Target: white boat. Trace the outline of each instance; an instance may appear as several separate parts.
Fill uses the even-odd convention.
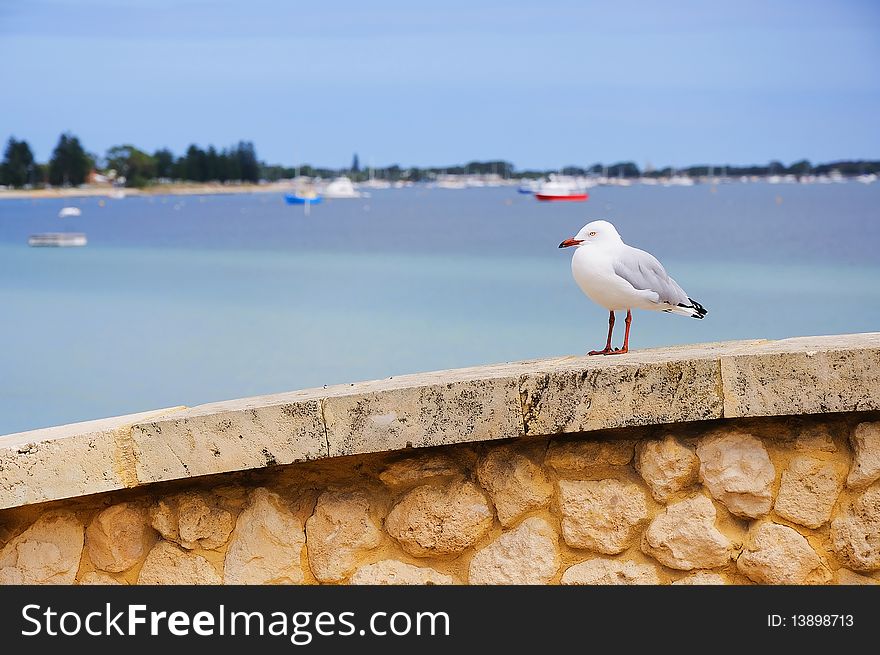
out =
[[[75,247],[84,246],[88,243],[85,233],[64,232],[66,233],[42,233],[29,236],[28,241],[28,245],[32,247]]]
[[[363,194],[356,189],[350,178],[344,176],[340,176],[331,181],[323,190],[320,194],[327,199],[354,199],[363,197]]]
[[[865,184],[871,184],[877,181],[877,175],[873,173],[868,174],[863,174],[856,177],[855,180],[860,183]]]
[[[59,218],[74,217],[79,217],[81,214],[81,210],[76,207],[64,207],[59,211],[58,216]]]
[[[542,184],[535,194],[536,199],[543,201],[585,201],[589,197],[583,186],[579,184],[572,177],[557,175],[550,175],[548,180]]]
[[[463,177],[458,175],[445,174],[437,176],[436,181],[436,187],[446,189],[463,189],[467,187],[466,181]]]

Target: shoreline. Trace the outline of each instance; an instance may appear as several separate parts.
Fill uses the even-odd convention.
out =
[[[198,195],[216,195],[283,192],[290,192],[296,187],[288,183],[271,183],[269,184],[239,184],[233,185],[211,184],[172,184],[141,188],[123,188],[126,197],[173,195],[177,196]],[[56,188],[22,190],[20,189],[0,190],[0,200],[9,199],[43,199],[99,197],[113,198],[113,194],[121,189],[108,187]]]

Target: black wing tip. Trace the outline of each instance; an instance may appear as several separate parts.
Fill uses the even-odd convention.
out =
[[[688,299],[692,305],[689,306],[679,302],[679,306],[684,307],[688,309],[693,309],[696,313],[692,315],[692,318],[698,319],[702,319],[706,316],[708,312],[700,303],[689,297]]]

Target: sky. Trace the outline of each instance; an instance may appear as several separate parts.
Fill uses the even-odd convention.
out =
[[[436,4],[405,1],[153,0],[0,0],[0,140],[13,136],[29,141],[39,161],[47,160],[61,131],[76,133],[90,152],[101,154],[114,144],[131,143],[150,152],[163,146],[181,154],[189,144],[226,146],[241,140],[254,141],[259,158],[274,163],[345,167],[357,151],[363,164],[448,165],[474,160],[506,159],[522,169],[630,161],[643,165],[734,164],[880,158],[880,3],[875,0],[746,0],[734,2],[667,1],[447,0]]]

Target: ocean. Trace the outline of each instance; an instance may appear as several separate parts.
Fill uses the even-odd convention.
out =
[[[438,369],[582,353],[604,345],[608,312],[588,302],[570,277],[570,252],[556,247],[591,219],[612,220],[626,242],[654,253],[683,288],[710,311],[703,321],[650,312],[635,312],[630,343],[632,349],[733,339],[770,338],[880,330],[880,184],[776,185],[758,183],[684,187],[595,187],[586,203],[541,203],[510,188],[376,190],[368,199],[326,201],[309,212],[284,203],[282,194],[129,197],[121,200],[91,198],[0,201],[0,434],[139,411]],[[25,245],[30,233],[66,230],[87,232],[86,248],[38,249]],[[63,206],[81,207],[81,217],[58,219]],[[622,342],[622,320],[614,343]]]

